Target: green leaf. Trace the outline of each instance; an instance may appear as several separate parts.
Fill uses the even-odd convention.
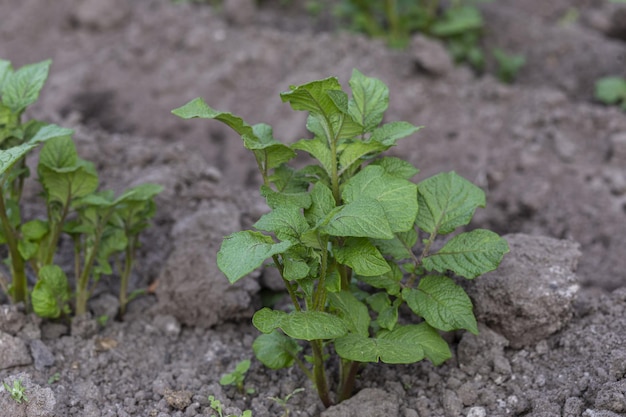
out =
[[[397,121],[385,124],[372,132],[370,139],[370,141],[378,143],[388,148],[389,147],[394,146],[397,141],[411,135],[421,129],[422,126],[417,127],[407,122]]]
[[[348,328],[344,320],[328,313],[316,311],[297,311],[284,316],[281,321],[281,328],[285,334],[293,338],[309,341],[323,339],[334,339],[343,336],[348,332]]]
[[[217,263],[219,268],[227,277],[232,284],[261,266],[266,259],[283,252],[292,246],[291,242],[287,241],[275,243],[271,237],[262,234],[258,232],[248,231],[240,231],[225,237],[222,243],[221,248],[217,255]]]
[[[273,310],[269,308],[265,307],[255,313],[252,320],[253,325],[260,331],[267,334],[272,332],[276,329],[280,327],[283,317],[287,315],[285,312],[277,310]]]
[[[106,275],[110,275],[113,273],[112,268],[109,262],[111,256],[117,253],[124,251],[128,243],[128,240],[123,230],[111,227],[107,227],[101,238],[96,257],[97,262],[93,269],[93,273],[97,275],[103,274]]]
[[[299,207],[279,207],[264,215],[253,225],[256,229],[275,233],[276,237],[281,241],[290,240],[295,242],[299,240],[301,235],[307,231],[309,227]]]
[[[303,139],[291,145],[292,149],[305,151],[318,160],[328,175],[331,176],[333,171],[333,160],[330,149],[325,143],[323,139],[319,137],[312,139]]]
[[[0,150],[0,174],[3,174],[12,168],[14,164],[23,158],[26,154],[37,146],[37,144],[26,143],[4,150]]]
[[[49,68],[51,64],[51,59],[34,64],[26,65],[11,73],[5,78],[2,87],[2,101],[7,106],[15,113],[19,113],[38,99],[41,90],[48,76]]]
[[[307,263],[302,260],[287,258],[283,257],[283,276],[285,279],[290,281],[294,280],[298,280],[308,277],[310,272],[310,268]]]
[[[329,90],[327,93],[340,112],[329,116],[330,121],[336,138],[339,139],[353,138],[362,134],[363,132],[363,128],[361,124],[354,120],[353,116],[349,113],[348,106],[348,97],[345,92],[338,90]]]
[[[13,69],[10,61],[6,60],[0,59],[0,98],[3,89],[3,85],[5,80],[13,73]]]
[[[378,159],[371,163],[371,165],[381,166],[385,171],[387,173],[394,176],[409,180],[418,173],[419,173],[419,169],[415,168],[412,164],[399,158],[395,157],[383,157]]]
[[[278,166],[269,177],[269,181],[275,185],[277,191],[283,193],[294,193],[307,192],[309,187],[309,182],[303,173],[286,165]]]
[[[334,198],[331,190],[325,184],[318,182],[313,187],[310,194],[311,200],[311,204],[309,208],[304,211],[305,217],[313,227],[315,226],[320,222],[327,217],[328,214],[336,207]]]
[[[331,97],[326,92],[330,90],[342,90],[337,78],[332,77],[325,79],[311,82],[298,86],[294,86],[290,87],[290,91],[279,94],[283,102],[288,102],[295,111],[307,111],[312,114],[328,116],[339,112]]]
[[[391,306],[391,301],[388,294],[384,292],[377,292],[367,297],[366,301],[375,312],[379,313]]]
[[[341,358],[362,362],[376,362],[380,361],[391,364],[407,364],[417,362],[426,357],[437,365],[442,363],[451,356],[447,343],[440,337],[436,331],[426,324],[396,326],[390,331],[383,331],[375,339],[352,333],[340,338],[335,341],[335,349]]]
[[[340,175],[348,169],[355,163],[361,161],[361,158],[369,154],[376,154],[387,149],[389,147],[377,142],[369,142],[355,141],[353,142],[345,143],[342,147],[339,159],[340,168],[339,175]]]
[[[370,165],[366,167],[347,182],[342,193],[343,200],[349,203],[365,199],[373,199],[379,202],[385,213],[385,217],[389,223],[392,232],[402,232],[412,229],[418,212],[417,186],[409,181],[387,174],[382,167]],[[394,237],[382,237],[389,239]],[[369,236],[374,238],[379,236]]]
[[[285,334],[292,338],[305,340],[328,339],[332,339],[343,336],[348,332],[348,328],[345,322],[340,318],[328,313],[316,311],[296,311],[288,314],[280,311],[263,308],[255,313],[253,317],[253,323],[256,328],[264,333],[269,333],[278,328],[282,329]]]
[[[36,242],[22,239],[18,241],[18,250],[21,256],[24,260],[28,260],[35,256],[38,250],[39,246]]]
[[[266,170],[273,169],[290,160],[296,156],[296,154],[290,147],[279,142],[273,137],[273,130],[268,124],[260,123],[252,126],[254,133],[261,142],[255,145],[251,144],[250,147],[254,152],[258,160]]]
[[[272,190],[269,186],[262,185],[260,191],[261,196],[265,198],[267,203],[270,208],[275,209],[287,206],[295,206],[303,208],[308,208],[311,204],[311,197],[308,192],[296,192],[292,193],[286,192],[279,192]]]
[[[328,294],[328,299],[331,307],[339,311],[342,318],[346,323],[350,332],[359,334],[365,336],[369,335],[368,334],[369,325],[371,320],[369,314],[367,306],[360,301],[349,291],[343,291],[339,292]]]
[[[393,330],[397,324],[398,318],[398,311],[400,303],[394,301],[394,304],[387,307],[382,310],[377,317],[376,321],[381,328],[388,330]]]
[[[471,6],[464,7],[449,7],[444,14],[443,18],[435,22],[431,27],[431,32],[434,36],[441,37],[447,37],[461,35],[467,32],[479,30],[483,27],[483,20],[479,9]]]
[[[345,241],[343,246],[337,246],[333,247],[333,253],[335,257],[340,264],[346,265],[353,269],[355,273],[361,276],[376,276],[384,274],[391,270],[387,262],[373,244],[366,238],[358,238],[348,237]]]
[[[380,124],[384,113],[387,109],[389,100],[389,92],[387,87],[383,82],[376,78],[364,76],[362,73],[354,69],[349,83],[352,91],[353,98],[349,101],[348,109],[354,120],[358,122],[363,128],[363,132],[368,132]]]
[[[398,261],[411,258],[412,257],[411,248],[417,243],[417,232],[413,229],[404,232],[396,233],[394,238],[389,240],[373,239],[372,242],[381,252],[385,256],[391,256],[394,260]]]
[[[42,317],[51,318],[58,318],[65,309],[70,296],[66,274],[57,265],[48,265],[41,268],[39,272],[38,282],[33,290],[31,295],[33,307],[36,314]]]
[[[250,150],[261,149],[266,145],[261,140],[255,133],[252,126],[248,124],[241,118],[230,113],[218,111],[207,105],[203,98],[197,97],[186,104],[171,111],[173,114],[184,119],[198,118],[209,119],[214,119],[224,123],[240,135],[246,148]]]
[[[422,277],[417,289],[406,288],[401,292],[404,299],[413,312],[425,319],[428,324],[435,328],[445,331],[451,331],[461,329],[465,329],[474,334],[478,333],[477,324],[473,312],[472,302],[463,289],[446,276],[431,276]]]
[[[48,202],[57,201],[64,205],[77,198],[86,196],[94,192],[98,186],[98,177],[94,165],[90,162],[79,160],[74,167],[70,168],[52,169],[44,165],[39,164],[39,177],[47,193]]]
[[[71,129],[64,128],[54,124],[50,124],[42,127],[28,140],[31,143],[39,143],[43,142],[60,137],[69,137],[75,132]]]
[[[403,277],[403,274],[399,267],[394,263],[388,263],[392,270],[382,275],[373,277],[361,276],[357,276],[358,280],[363,282],[375,288],[385,289],[389,295],[396,295],[400,293],[401,288],[400,283]]]
[[[302,349],[296,341],[286,336],[278,330],[275,330],[268,334],[262,334],[256,338],[252,346],[254,352],[257,359],[266,366],[271,369],[279,369],[291,367],[294,363],[294,358]]]
[[[23,237],[29,240],[38,240],[42,238],[47,233],[49,229],[48,222],[42,220],[36,219],[27,222],[23,224],[21,228],[21,232]]]
[[[595,87],[595,97],[599,100],[607,104],[615,104],[621,101],[626,101],[626,80],[620,77],[604,77],[597,81]]]
[[[422,181],[418,185],[418,194],[419,210],[417,216],[416,223],[421,230],[432,234],[447,234],[453,231],[458,227],[469,223],[477,207],[485,207],[485,196],[482,190],[470,182],[453,172],[441,173]]]
[[[382,206],[377,200],[364,198],[347,204],[338,208],[333,212],[331,212],[331,217],[326,225],[319,229],[329,235],[336,236],[367,237],[385,239],[390,239],[394,236]]]
[[[434,270],[443,273],[449,270],[460,276],[471,279],[497,268],[505,254],[509,252],[508,242],[490,230],[478,229],[473,231],[457,235],[449,241],[436,253],[423,258],[423,266],[428,270]]]

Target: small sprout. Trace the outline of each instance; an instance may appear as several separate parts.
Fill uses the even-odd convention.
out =
[[[496,75],[499,80],[504,83],[513,83],[519,71],[525,64],[525,57],[522,55],[509,54],[500,49],[497,48],[493,50],[493,55],[497,63],[497,68]]]
[[[597,80],[595,87],[595,98],[606,104],[613,105],[621,105],[621,108],[626,111],[626,79],[619,77],[605,77]]]
[[[284,411],[281,417],[288,417],[290,412],[290,410],[288,407],[287,402],[296,394],[300,392],[304,391],[304,388],[298,388],[283,398],[275,397],[269,397],[267,398],[275,402],[282,407]]]
[[[9,386],[6,382],[3,382],[3,385],[6,391],[10,394],[12,399],[19,404],[22,404],[22,402],[28,402],[28,399],[25,394],[26,388],[22,385],[22,381],[18,379],[13,381],[13,386]]]
[[[252,417],[252,413],[251,410],[245,410],[240,416],[232,415],[224,416],[223,411],[224,408],[221,402],[218,400],[212,395],[211,394],[208,398],[210,405],[211,408],[218,413],[219,417]]]
[[[59,381],[60,379],[60,373],[58,372],[55,373],[49,377],[47,383],[50,385],[54,383]]]
[[[245,376],[251,365],[251,361],[248,359],[239,362],[236,366],[234,371],[230,373],[223,375],[220,380],[219,383],[224,386],[229,385],[235,385],[240,393],[245,393],[252,394],[255,390],[252,388],[245,389],[244,384]]]

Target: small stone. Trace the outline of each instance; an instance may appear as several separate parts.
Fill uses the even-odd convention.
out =
[[[626,132],[621,132],[612,135],[609,139],[611,150],[612,156],[612,160],[619,162],[623,162],[626,161]]]
[[[34,361],[34,367],[39,371],[43,371],[47,367],[54,365],[55,361],[54,355],[47,345],[39,339],[34,339],[29,342],[30,351]]]
[[[22,339],[15,337],[3,332],[0,332],[0,369],[8,369],[17,366],[28,365],[32,364],[32,358],[28,352],[27,344]]]
[[[399,402],[396,396],[380,389],[370,388],[365,388],[349,399],[329,408],[321,413],[320,417],[366,417],[397,416],[399,413]]]
[[[468,410],[467,417],[486,417],[487,413],[486,414],[486,409],[483,407],[472,407]]]
[[[21,310],[23,310],[23,305],[0,305],[0,330],[11,335],[15,336],[25,324],[26,320],[26,317]]]
[[[503,236],[508,242],[511,250],[504,258],[498,269],[482,276],[465,287],[475,307],[475,313],[478,320],[488,324],[490,328],[505,336],[510,342],[511,347],[516,349],[534,344],[556,332],[568,323],[573,314],[573,302],[580,287],[575,272],[580,255],[579,245],[575,242],[544,237],[515,234]]]
[[[174,316],[170,315],[157,315],[153,320],[153,325],[161,331],[166,336],[174,339],[178,337],[181,331],[181,326],[178,320]]]
[[[97,321],[91,318],[91,315],[87,313],[87,314],[81,316],[77,316],[72,319],[71,326],[71,335],[80,337],[84,339],[88,339],[95,335],[99,331],[99,326]]]
[[[177,391],[166,389],[164,397],[168,405],[173,408],[180,410],[183,410],[191,404],[192,393],[188,391]]]
[[[120,306],[118,297],[114,296],[113,294],[107,293],[103,293],[94,298],[90,300],[89,305],[90,309],[93,313],[93,317],[97,318],[106,317],[110,320],[114,319],[118,312]]]
[[[41,338],[45,340],[54,340],[59,338],[64,335],[67,335],[69,332],[68,326],[62,323],[48,322],[44,322],[41,327]]]
[[[410,53],[414,58],[416,66],[420,69],[432,75],[439,76],[443,76],[451,72],[454,67],[453,63],[447,50],[441,42],[428,38],[422,35],[413,36],[409,47]]]
[[[453,391],[448,389],[444,391],[442,398],[442,406],[445,411],[447,416],[451,417],[455,417],[460,415],[463,408],[463,405],[457,394]]]
[[[594,404],[597,408],[622,414],[626,414],[626,379],[615,382],[609,382],[604,384],[598,392]]]
[[[563,417],[577,417],[581,415],[583,411],[584,406],[584,402],[581,398],[575,397],[571,397],[566,399],[563,409]]]

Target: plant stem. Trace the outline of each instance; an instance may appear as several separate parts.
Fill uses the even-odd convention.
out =
[[[314,365],[313,371],[314,377],[314,382],[318,392],[319,397],[325,407],[330,407],[332,404],[329,394],[329,390],[325,372],[322,345],[322,340],[313,340],[310,342],[313,351]]]
[[[12,290],[12,298],[13,302],[25,302],[27,311],[30,310],[29,302],[27,294],[28,294],[27,280],[25,270],[25,264],[18,249],[18,239],[17,232],[13,228],[8,217],[6,203],[4,197],[4,188],[0,186],[0,220],[7,243],[11,260]]]
[[[125,251],[125,260],[124,269],[121,275],[120,280],[120,291],[119,295],[120,311],[120,317],[124,317],[126,306],[128,302],[127,293],[128,283],[133,264],[135,253],[136,241],[136,237],[129,241]]]
[[[342,379],[340,387],[339,394],[338,402],[341,402],[351,397],[354,390],[354,386],[360,364],[359,362],[351,361],[342,361]],[[347,367],[347,373],[345,371]]]

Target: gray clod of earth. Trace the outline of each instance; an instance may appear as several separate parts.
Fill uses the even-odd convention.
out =
[[[511,347],[516,349],[535,344],[559,330],[569,322],[573,313],[573,302],[580,288],[575,272],[581,253],[577,242],[520,234],[511,234],[503,237],[508,241],[511,251],[504,259],[497,270],[484,275],[464,287],[473,301],[476,318],[507,338]]]

